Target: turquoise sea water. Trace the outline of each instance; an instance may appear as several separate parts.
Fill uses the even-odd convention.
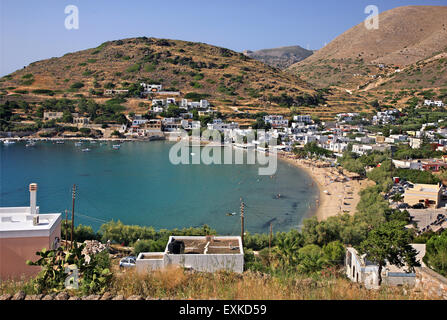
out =
[[[162,141],[144,142],[124,142],[119,150],[112,150],[112,143],[84,143],[82,147],[76,147],[73,142],[66,141],[63,145],[49,142],[37,142],[36,147],[26,148],[23,142],[7,146],[0,144],[0,206],[29,206],[28,184],[32,182],[38,183],[37,203],[41,213],[62,212],[66,209],[71,210],[71,192],[73,183],[77,185],[75,212],[75,224],[91,225],[95,230],[104,222],[118,219],[127,224],[147,225],[156,228],[179,228],[207,224],[223,235],[240,233],[240,197],[244,200],[246,229],[251,233],[268,232],[271,221],[275,232],[299,227],[301,220],[314,212],[318,191],[307,174],[279,160],[277,173],[273,176],[258,176],[258,165],[171,165],[168,155],[172,143]],[[82,152],[81,148],[90,148],[91,152]],[[235,212],[234,216],[226,215]]]

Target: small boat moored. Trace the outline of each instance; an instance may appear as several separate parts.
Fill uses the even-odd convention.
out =
[[[4,140],[3,142],[6,146],[7,145],[15,144],[15,141],[13,140],[6,139],[8,140]]]
[[[36,144],[36,142],[32,140],[29,140],[25,146],[28,147],[34,147]]]

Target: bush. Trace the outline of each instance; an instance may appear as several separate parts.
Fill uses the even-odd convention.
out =
[[[80,128],[79,131],[84,135],[89,135],[91,133],[91,129],[89,128]]]
[[[146,239],[144,240],[139,240],[137,241],[133,244],[134,250],[133,252],[136,257],[141,252],[163,252],[165,248],[166,244],[166,240],[165,242],[164,239],[158,240]]]
[[[76,82],[74,83],[69,87],[72,89],[79,89],[85,86],[84,85],[82,82]]]
[[[60,247],[54,250],[50,250],[44,249],[36,254],[41,257],[37,261],[33,262],[28,260],[26,264],[34,266],[40,266],[41,270],[37,276],[28,283],[34,293],[39,294],[44,293],[52,293],[65,290],[65,281],[67,277],[65,270],[66,265],[74,265],[78,271],[79,279],[79,291],[83,294],[104,293],[112,277],[110,270],[110,260],[107,250],[92,256],[89,262],[86,261],[82,251],[85,246],[84,244],[78,247],[77,243],[75,242],[74,248],[66,252]]]
[[[131,66],[126,69],[126,72],[131,73],[133,73],[139,71],[141,67],[141,64],[137,63],[138,64],[135,64]]]
[[[445,276],[447,276],[447,231],[445,231],[440,235],[436,235],[429,239],[426,244],[426,254],[423,259],[425,263],[436,271]]]
[[[36,89],[32,91],[32,93],[37,94],[42,94],[52,96],[54,95],[54,92],[52,90],[46,89]]]

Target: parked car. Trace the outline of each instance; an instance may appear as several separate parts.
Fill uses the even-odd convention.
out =
[[[136,265],[136,257],[132,256],[128,256],[121,259],[119,264],[120,268],[135,267]]]
[[[426,206],[422,203],[418,203],[414,205],[411,207],[414,209],[424,209],[425,207]]]
[[[406,203],[402,203],[398,205],[397,208],[400,209],[407,209],[411,207]]]

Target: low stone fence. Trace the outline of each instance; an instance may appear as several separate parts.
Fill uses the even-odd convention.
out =
[[[416,268],[416,278],[415,289],[423,292],[429,297],[437,298],[441,298],[447,300],[447,279],[434,271],[425,267],[420,268]]]
[[[161,299],[149,297],[144,297],[137,295],[126,297],[122,295],[114,295],[108,292],[107,292],[102,295],[90,295],[82,297],[74,296],[70,296],[67,292],[63,292],[56,294],[47,295],[43,294],[31,295],[26,295],[22,290],[13,295],[7,294],[0,295],[0,301],[11,300],[161,300]]]

